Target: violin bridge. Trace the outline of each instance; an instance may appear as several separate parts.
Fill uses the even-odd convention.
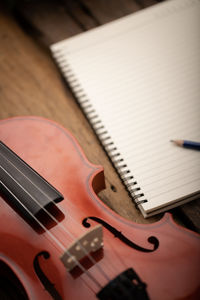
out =
[[[78,262],[89,254],[89,253],[94,252],[98,250],[103,247],[103,234],[102,225],[98,225],[92,228],[82,236],[71,244],[60,258],[69,273],[71,271],[77,266],[77,262]]]

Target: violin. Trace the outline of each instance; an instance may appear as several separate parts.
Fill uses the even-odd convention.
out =
[[[10,299],[17,299],[70,300],[83,299],[92,300],[96,299],[109,300],[127,299],[154,300],[193,300],[200,299],[199,275],[200,267],[200,239],[199,235],[176,224],[168,212],[161,220],[152,224],[137,224],[123,218],[107,207],[97,196],[98,192],[104,188],[103,167],[90,164],[74,137],[63,127],[52,121],[38,117],[16,117],[0,121],[0,226],[0,275],[1,289],[5,294],[6,282],[10,282],[7,294],[14,293]]]

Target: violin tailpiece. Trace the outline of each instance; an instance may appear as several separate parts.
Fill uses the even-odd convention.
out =
[[[90,253],[98,250],[103,247],[103,234],[102,225],[96,225],[96,226],[92,228],[69,246],[64,253],[60,258],[66,268],[69,272],[73,270],[77,265],[77,261],[78,262]]]

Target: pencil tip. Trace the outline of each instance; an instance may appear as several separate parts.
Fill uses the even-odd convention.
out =
[[[169,140],[172,142],[176,145],[179,146],[183,146],[183,141],[181,140]]]

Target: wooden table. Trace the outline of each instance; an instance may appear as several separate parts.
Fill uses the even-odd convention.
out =
[[[138,223],[147,223],[154,222],[162,217],[161,215],[147,219],[143,218],[140,212],[136,209],[107,156],[73,96],[63,79],[49,51],[49,45],[53,43],[103,24],[156,3],[161,1],[151,0],[106,0],[46,1],[10,1],[9,12],[1,12],[0,17],[0,105],[0,119],[14,116],[29,115],[40,116],[54,120],[70,130],[77,139],[89,160],[93,163],[103,165],[105,170],[106,190],[101,192],[99,196],[108,206],[124,217]],[[171,211],[176,221],[200,233],[200,208],[199,201],[194,201]]]

